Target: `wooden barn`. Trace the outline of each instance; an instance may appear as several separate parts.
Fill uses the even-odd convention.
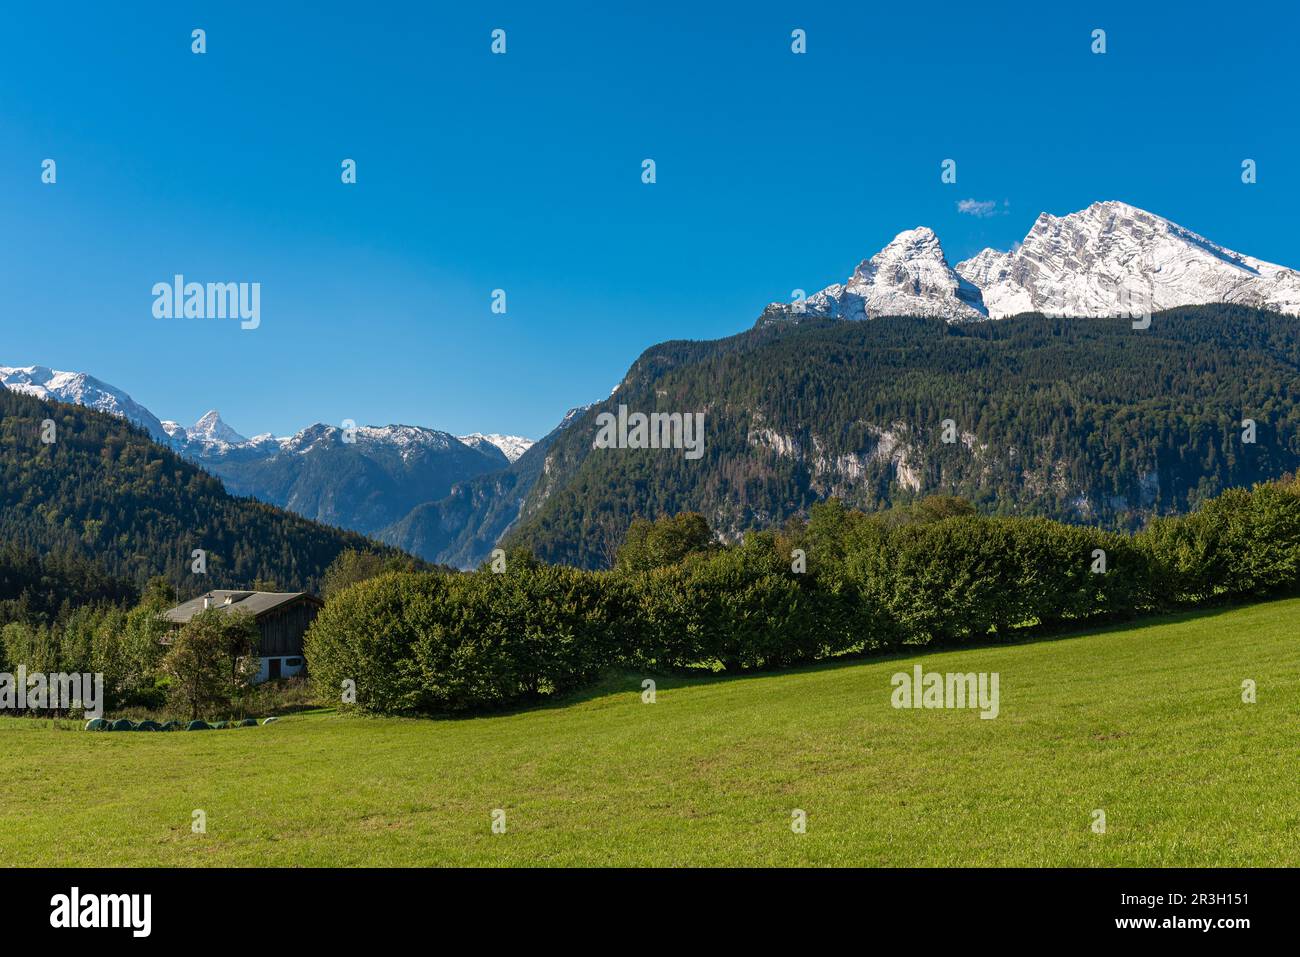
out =
[[[303,639],[308,628],[323,604],[320,599],[308,592],[285,593],[252,591],[214,590],[163,612],[164,616],[178,629],[195,615],[209,608],[252,615],[260,632],[258,651],[261,662],[261,669],[255,681],[294,676],[303,672],[305,665],[303,654]]]

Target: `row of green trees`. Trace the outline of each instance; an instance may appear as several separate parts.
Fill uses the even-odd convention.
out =
[[[132,605],[139,599],[139,589],[128,582],[111,578],[91,559],[72,552],[41,553],[6,541],[0,548],[0,626],[13,622],[47,623],[65,619],[78,607],[84,605]]]
[[[581,688],[606,668],[743,670],[786,667],[832,657],[916,645],[988,641],[1035,630],[1066,628],[1172,608],[1300,592],[1300,480],[1226,492],[1187,516],[1157,520],[1133,536],[1039,519],[981,517],[961,499],[939,498],[869,516],[828,500],[779,531],[750,534],[737,545],[717,544],[702,516],[684,515],[633,524],[610,572],[590,572],[538,563],[523,551],[509,555],[503,574],[485,567],[471,574],[396,573],[379,575],[334,594],[308,635],[307,654],[312,674],[328,689],[352,689],[342,704],[377,713],[439,713],[494,708]]]

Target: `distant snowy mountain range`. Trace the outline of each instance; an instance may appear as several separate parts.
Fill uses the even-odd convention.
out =
[[[902,232],[880,252],[860,264],[846,282],[831,285],[799,302],[769,304],[759,323],[817,317],[868,319],[890,315],[932,316],[956,322],[996,319],[1028,313],[1084,317],[1120,316],[1190,305],[1229,303],[1300,316],[1300,272],[1228,250],[1175,223],[1122,202],[1107,201],[1059,218],[1042,212],[1021,244],[1009,251],[987,249],[951,268],[934,232],[926,226]]]
[[[231,493],[249,495],[316,520],[382,538],[402,547],[409,547],[398,532],[388,530],[418,506],[435,503],[448,496],[459,483],[509,470],[535,443],[531,439],[510,435],[475,433],[461,437],[433,429],[407,425],[361,426],[351,430],[318,422],[284,438],[266,432],[247,439],[225,423],[214,409],[187,428],[172,420],[161,420],[121,389],[87,374],[29,366],[0,368],[0,385],[42,399],[78,404],[113,414],[144,428],[155,439],[219,477]],[[473,563],[480,555],[460,549],[464,562]],[[423,557],[436,561],[442,556],[427,552]]]
[[[191,457],[216,458],[226,455],[247,456],[269,456],[281,450],[305,452],[333,427],[317,423],[288,437],[274,437],[269,431],[247,439],[224,422],[216,409],[206,413],[188,428],[172,420],[161,420],[124,391],[85,373],[61,371],[39,366],[15,367],[0,366],[0,384],[11,390],[40,398],[77,404],[118,415],[147,430],[157,440]],[[459,437],[419,426],[391,425],[382,427],[360,426],[354,431],[359,444],[386,443],[407,454],[420,446],[445,450],[455,441],[475,450],[496,449],[509,463],[518,459],[534,442],[521,436],[477,433]]]

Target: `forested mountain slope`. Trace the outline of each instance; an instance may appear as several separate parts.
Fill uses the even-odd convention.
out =
[[[285,590],[318,589],[325,568],[345,547],[384,549],[359,535],[315,523],[272,506],[229,494],[217,479],[150,439],[145,431],[107,413],[0,390],[0,542],[45,555],[83,556],[112,577],[141,583],[154,575],[164,575],[186,596],[214,588],[249,587],[259,580]],[[206,553],[206,575],[192,574],[192,552],[199,548]],[[54,423],[54,442],[42,442],[45,420]]]
[[[1181,512],[1224,489],[1282,475],[1300,465],[1300,326],[1294,318],[1238,306],[1207,305],[1157,313],[1148,329],[1134,329],[1129,319],[1062,319],[1032,315],[992,322],[949,324],[940,319],[886,318],[864,322],[813,319],[797,324],[769,324],[717,342],[666,342],[644,352],[610,398],[592,407],[556,438],[507,543],[528,545],[542,558],[592,567],[608,564],[632,517],[699,510],[724,537],[776,524],[831,495],[868,510],[936,493],[962,495],[990,514],[1035,514],[1119,528],[1137,527],[1150,515]],[[598,416],[624,405],[630,412],[705,413],[704,457],[689,461],[680,449],[593,448]],[[1254,420],[1254,442],[1245,441],[1244,419]]]

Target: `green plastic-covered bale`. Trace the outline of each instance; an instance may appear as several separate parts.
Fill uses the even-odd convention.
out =
[[[108,730],[109,723],[102,718],[94,718],[87,721],[83,730],[92,731]]]
[[[160,724],[151,720],[147,719],[140,722],[136,727],[136,731],[146,731],[155,732],[163,730]]]
[[[211,730],[213,727],[206,722],[200,719],[190,721],[186,726],[184,730],[191,731]]]
[[[160,730],[169,732],[179,730],[181,726],[180,722],[173,720],[169,720],[162,725]]]
[[[258,721],[254,718],[246,718],[239,722],[239,727],[254,727],[258,726]]]
[[[128,719],[123,718],[112,722],[112,731],[135,731],[135,724]]]

